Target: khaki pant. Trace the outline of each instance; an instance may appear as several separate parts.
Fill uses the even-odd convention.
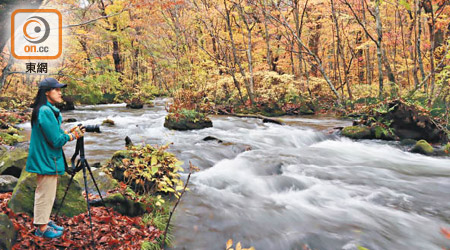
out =
[[[34,206],[34,224],[39,225],[44,225],[48,224],[53,205],[56,197],[57,183],[58,175],[41,175],[37,174],[37,186],[35,191]]]

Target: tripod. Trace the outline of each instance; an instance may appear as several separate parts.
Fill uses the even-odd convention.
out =
[[[103,204],[105,204],[102,196],[94,177],[90,167],[85,157],[84,144],[84,137],[80,137],[77,141],[75,152],[71,159],[72,168],[70,169],[66,166],[66,170],[71,176],[60,205],[56,214],[56,218],[57,217],[63,204],[71,184],[74,178],[75,174],[81,170],[83,170],[83,175],[85,188],[87,208],[89,217],[92,241],[93,246],[95,247],[94,235],[93,230],[92,220],[89,201],[89,194],[87,184],[86,168],[89,173],[94,184],[98,192]],[[75,160],[79,153],[80,157],[75,166]],[[64,159],[65,161],[65,156]]]

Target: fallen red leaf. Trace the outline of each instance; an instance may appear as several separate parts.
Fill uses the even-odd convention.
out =
[[[15,227],[18,233],[17,242],[12,248],[16,250],[29,249],[91,249],[95,250],[104,249],[113,249],[117,250],[134,249],[140,249],[143,240],[154,242],[163,233],[153,226],[145,227],[141,224],[141,218],[137,217],[134,218],[122,215],[114,211],[110,208],[100,207],[95,207],[91,208],[95,247],[92,246],[92,240],[89,217],[86,213],[70,218],[63,216],[52,219],[59,225],[63,226],[65,229],[63,236],[57,239],[44,239],[34,235],[35,228],[31,217],[23,213],[14,213],[7,205],[12,193],[0,194],[0,211],[8,215]]]

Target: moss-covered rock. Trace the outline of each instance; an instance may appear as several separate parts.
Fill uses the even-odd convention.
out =
[[[25,149],[21,148],[7,149],[6,147],[0,146],[0,175],[12,175],[16,177],[19,177],[22,170],[23,169],[25,168],[28,155],[28,151]]]
[[[425,140],[419,140],[414,146],[411,150],[411,152],[416,153],[424,154],[425,155],[432,155],[434,151],[433,147]]]
[[[0,175],[0,193],[10,192],[13,191],[13,190],[16,185],[18,181],[19,180],[15,177],[11,175]]]
[[[7,128],[5,129],[0,129],[0,144],[13,145],[14,145],[19,142],[22,142],[24,137],[21,133],[19,129],[12,126],[7,125]]]
[[[33,215],[34,197],[37,175],[23,170],[18,182],[13,192],[11,199],[8,204],[8,205],[15,213],[24,212],[32,216]],[[77,181],[73,180],[62,207],[60,213],[69,217],[72,217],[87,211],[86,201],[82,195],[82,189]],[[69,175],[66,174],[62,176],[59,176],[57,190],[56,199],[53,207],[53,211],[57,211],[63,197],[65,191],[70,179]]]
[[[169,115],[165,117],[164,127],[170,129],[183,131],[188,130],[194,130],[206,128],[211,127],[213,127],[212,121],[209,118],[205,117],[204,119],[198,120],[186,119],[184,118],[178,119],[175,117]]]
[[[9,218],[6,214],[0,214],[0,236],[1,234],[0,241],[0,249],[7,249],[7,250],[11,249],[14,244],[16,239],[17,233],[13,225],[13,224]]]
[[[118,187],[118,182],[103,171],[100,169],[93,169],[92,172],[95,180],[102,195],[105,195],[108,190],[111,190]],[[89,173],[87,171],[86,175],[87,175],[88,192],[94,194],[98,194],[98,192],[92,179]],[[84,181],[83,172],[79,171],[75,176],[74,178],[83,186],[83,191],[84,189]]]
[[[374,124],[370,129],[371,133],[371,137],[375,139],[390,140],[396,140],[397,138],[395,134],[387,128],[384,127],[378,124]]]
[[[120,193],[114,193],[104,198],[105,205],[104,203],[103,205],[100,199],[96,200],[91,203],[94,206],[101,206],[110,207],[114,209],[116,211],[124,215],[131,216],[138,216],[142,215],[146,212],[146,208],[144,203],[134,201],[128,198]]]
[[[349,126],[342,129],[342,135],[348,137],[352,139],[370,139],[371,137],[371,129],[366,126]]]

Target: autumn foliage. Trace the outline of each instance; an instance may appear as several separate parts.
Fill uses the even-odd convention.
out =
[[[91,207],[95,246],[92,245],[91,237],[91,233],[88,214],[84,213],[69,219],[65,217],[54,218],[55,222],[65,228],[65,232],[61,238],[51,240],[38,237],[34,235],[35,228],[31,217],[23,213],[14,213],[6,206],[12,193],[5,193],[0,195],[0,211],[8,215],[18,233],[17,242],[12,249],[140,249],[143,240],[153,242],[163,233],[153,226],[144,227],[141,221],[140,217],[131,217],[125,216],[104,207]]]

